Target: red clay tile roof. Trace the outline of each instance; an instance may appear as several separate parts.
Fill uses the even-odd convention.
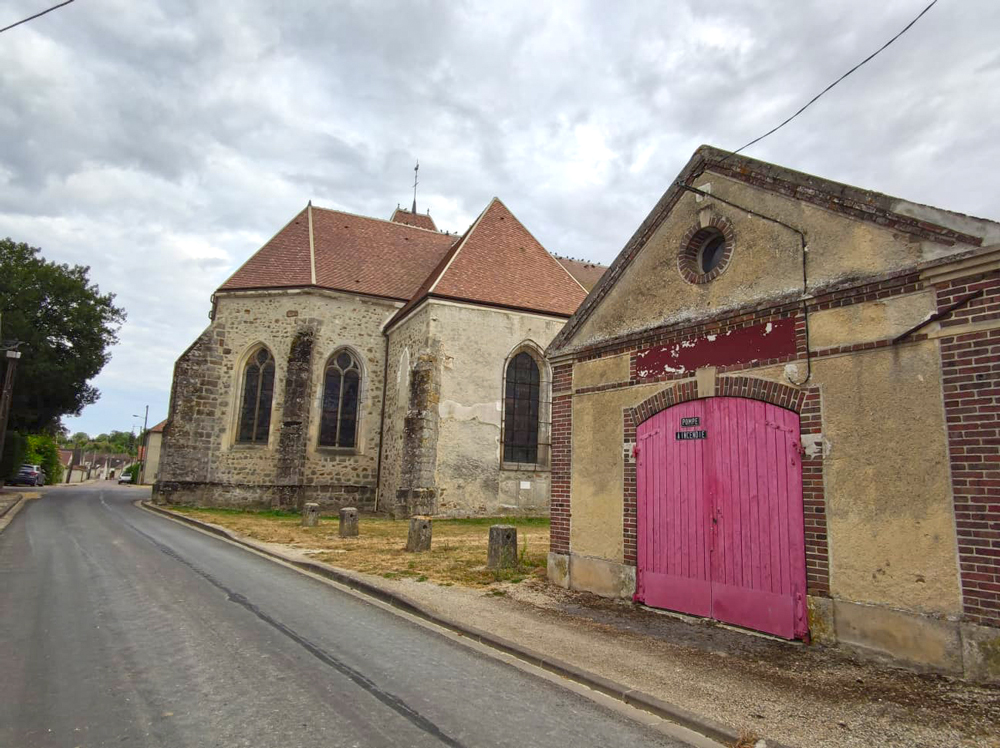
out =
[[[218,291],[300,287],[317,287],[406,300],[411,298],[456,240],[456,236],[334,210],[307,207],[260,249],[220,287]],[[309,212],[312,216],[316,279],[313,283],[309,235]]]
[[[556,257],[560,264],[589,292],[597,283],[608,268],[598,264],[561,257]]]
[[[414,213],[397,207],[390,219],[393,222],[436,231],[436,226],[433,220],[429,214],[424,214]]]
[[[390,320],[389,327],[401,320],[427,296],[469,301],[490,305],[530,310],[564,316],[571,315],[586,296],[586,291],[573,277],[527,230],[498,198],[494,198],[477,220],[450,251],[412,299]]]
[[[154,433],[158,432],[162,432],[167,422],[167,419],[165,419],[149,429],[149,432]]]

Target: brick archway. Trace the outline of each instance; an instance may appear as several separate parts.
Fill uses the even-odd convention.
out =
[[[802,466],[807,588],[808,595],[829,597],[829,569],[825,497],[823,473],[821,396],[818,387],[799,389],[777,382],[746,376],[718,376],[712,397],[741,397],[766,402],[798,413],[800,417],[800,437],[803,445]],[[623,432],[625,445],[635,445],[638,425],[673,405],[700,398],[697,383],[692,379],[665,388],[631,408],[623,408]],[[623,507],[624,563],[635,566],[637,559],[637,487],[635,458],[627,449],[624,467]]]
[[[801,390],[778,382],[745,376],[722,376],[716,378],[715,387],[712,396],[722,396],[739,397],[766,402],[801,414],[807,398],[812,390]],[[703,397],[699,392],[695,381],[689,380],[661,390],[630,409],[633,423],[635,427],[663,410],[677,404]]]

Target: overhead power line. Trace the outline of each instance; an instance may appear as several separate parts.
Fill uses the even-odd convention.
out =
[[[0,33],[1,33],[39,17],[44,15],[75,1],[73,0],[65,0],[65,1],[36,14],[10,25],[0,29]]]
[[[904,34],[925,14],[939,1],[933,0],[912,20],[900,31],[877,50],[842,75],[810,100],[796,112],[778,125],[762,135],[752,140],[726,156],[723,161],[768,137],[789,123],[801,114],[816,101],[842,81],[874,58]]]

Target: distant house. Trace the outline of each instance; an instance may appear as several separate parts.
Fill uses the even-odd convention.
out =
[[[158,477],[163,431],[168,420],[164,419],[146,432],[141,450],[142,468],[139,481],[142,484],[154,484]]]

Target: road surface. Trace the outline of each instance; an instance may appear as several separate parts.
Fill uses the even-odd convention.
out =
[[[0,747],[155,746],[240,746],[293,748],[311,746],[565,746],[569,748],[686,745],[571,691],[489,657],[349,593],[132,505],[145,491],[107,483],[47,490],[42,499],[30,502],[0,537]]]

